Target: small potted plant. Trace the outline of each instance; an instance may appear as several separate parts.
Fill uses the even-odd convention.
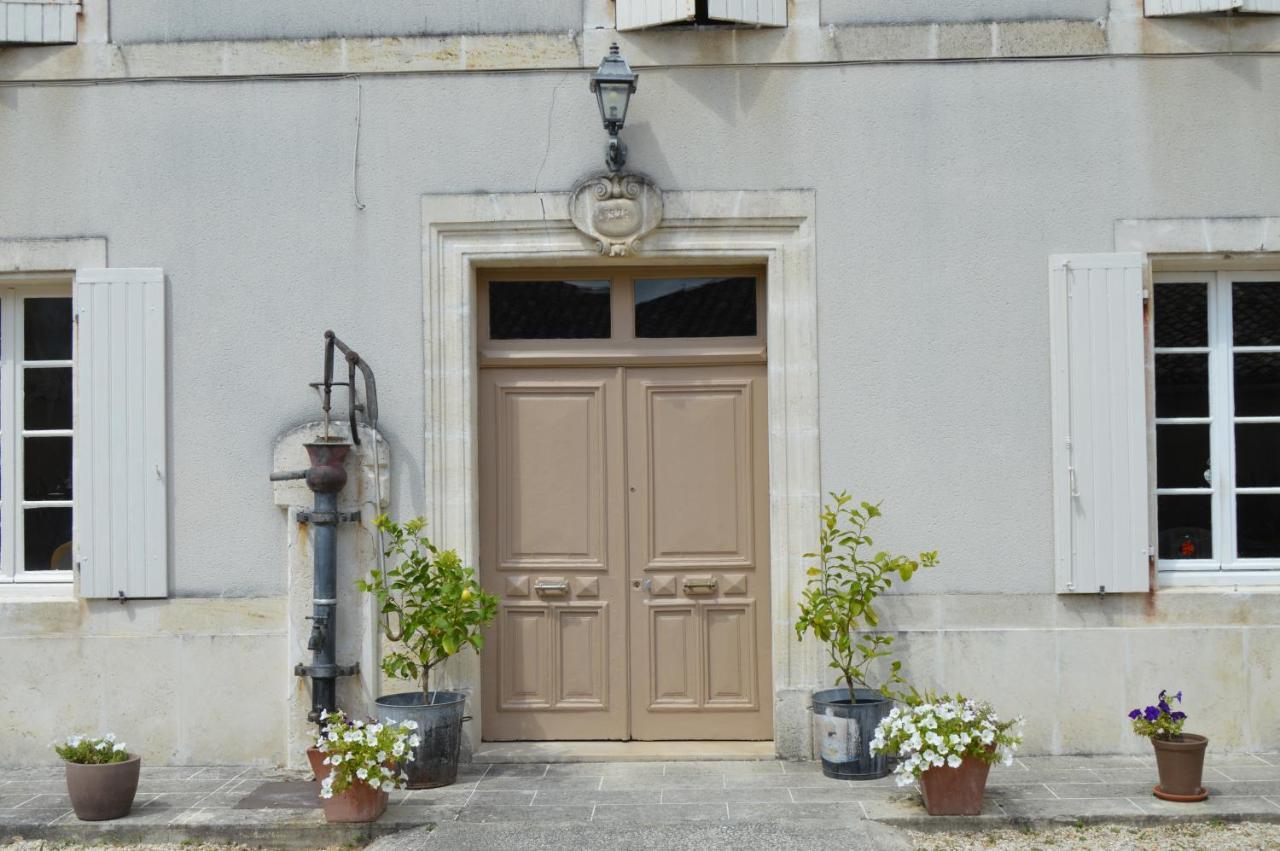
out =
[[[138,786],[141,761],[140,756],[130,754],[124,742],[117,742],[113,733],[98,737],[75,735],[68,737],[64,743],[52,745],[56,752],[64,761],[67,788],[73,809],[78,819],[85,821],[100,821],[120,818],[129,814]]]
[[[320,794],[326,819],[330,822],[368,822],[376,820],[386,810],[389,790],[402,787],[407,778],[400,765],[413,760],[413,749],[418,743],[412,720],[390,725],[349,719],[339,710],[324,716],[324,733],[318,736],[315,747],[324,754],[323,763],[329,771],[322,777]]]
[[[978,815],[981,811],[990,766],[997,761],[1009,766],[1022,739],[1019,731],[1023,719],[1002,722],[989,704],[973,701],[962,697],[928,695],[916,699],[904,709],[894,708],[877,729],[870,747],[874,753],[897,754],[896,781],[900,787],[918,780],[926,810],[931,815]]]
[[[1152,790],[1155,796],[1164,800],[1179,802],[1192,802],[1205,800],[1209,795],[1202,785],[1203,764],[1208,740],[1205,736],[1181,732],[1186,718],[1185,712],[1172,709],[1171,702],[1182,703],[1182,691],[1172,694],[1163,689],[1159,694],[1155,705],[1149,705],[1143,709],[1133,709],[1129,714],[1135,733],[1150,739],[1155,753],[1159,782]]]
[[[381,720],[386,723],[412,719],[420,732],[413,761],[407,768],[409,788],[422,789],[455,783],[465,700],[465,693],[429,689],[431,671],[468,646],[480,652],[485,641],[481,630],[494,619],[498,600],[482,590],[472,569],[464,565],[455,550],[439,550],[424,533],[425,519],[419,518],[400,524],[383,515],[376,519],[377,528],[387,538],[386,556],[397,560],[392,567],[373,570],[368,580],[357,581],[360,590],[376,595],[388,638],[399,643],[397,649],[383,657],[381,667],[386,676],[417,682],[419,690],[382,696],[375,700]],[[393,615],[396,629],[389,628]]]
[[[922,552],[914,559],[881,551],[870,555],[873,542],[867,531],[872,521],[882,515],[878,504],[862,503],[856,506],[847,492],[834,493],[820,515],[821,525],[818,552],[804,555],[819,562],[808,570],[809,582],[802,594],[796,628],[798,639],[809,631],[826,646],[829,667],[838,673],[837,687],[814,693],[812,707],[824,775],[841,779],[872,779],[888,774],[887,759],[869,752],[870,734],[889,712],[894,699],[908,696],[895,688],[905,684],[899,660],[891,661],[886,682],[875,688],[869,682],[871,663],[892,656],[893,636],[872,632],[880,623],[873,602],[893,584],[893,576],[907,582],[917,570],[937,565],[937,552]]]

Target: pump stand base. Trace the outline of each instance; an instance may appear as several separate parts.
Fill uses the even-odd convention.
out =
[[[359,672],[359,664],[343,665],[304,665],[300,663],[294,667],[294,675],[300,677],[333,678],[347,676],[356,676]]]

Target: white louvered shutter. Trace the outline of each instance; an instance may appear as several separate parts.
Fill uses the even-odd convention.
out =
[[[1153,17],[1209,14],[1240,9],[1243,4],[1244,0],[1145,0],[1145,16]]]
[[[616,29],[620,31],[635,30],[670,23],[694,20],[696,15],[695,0],[616,0]]]
[[[708,9],[708,16],[714,20],[747,24],[782,27],[787,25],[787,0],[709,0]]]
[[[31,44],[75,43],[77,39],[77,17],[81,5],[55,0],[36,0],[32,2],[20,2],[16,0],[0,0],[0,43]]]
[[[75,278],[76,358],[74,505],[76,553],[82,597],[165,597],[168,592],[166,353],[164,277],[161,269],[121,269],[79,269]]]
[[[1146,256],[1140,253],[1058,255],[1050,259],[1050,329],[1056,578],[1056,590],[1061,593],[1142,592],[1149,591],[1149,500],[1146,374],[1143,301],[1148,274]]]

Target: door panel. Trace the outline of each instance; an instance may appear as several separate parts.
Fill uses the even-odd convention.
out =
[[[764,366],[710,366],[678,368],[627,369],[626,403],[631,634],[631,735],[638,739],[766,739],[772,736],[771,702],[759,698],[769,692],[767,441]]]
[[[485,737],[493,740],[625,738],[627,734],[625,618],[608,616],[625,607],[625,517],[622,476],[621,431],[622,391],[619,369],[561,369],[557,370],[482,370],[479,389],[481,506],[480,575],[485,590],[499,597],[499,612],[482,657]]]

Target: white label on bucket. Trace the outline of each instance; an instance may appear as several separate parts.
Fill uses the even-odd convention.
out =
[[[855,758],[859,751],[860,738],[859,727],[855,720],[835,716],[830,708],[824,714],[816,717],[820,751],[821,757],[829,762],[840,763],[850,761]]]

